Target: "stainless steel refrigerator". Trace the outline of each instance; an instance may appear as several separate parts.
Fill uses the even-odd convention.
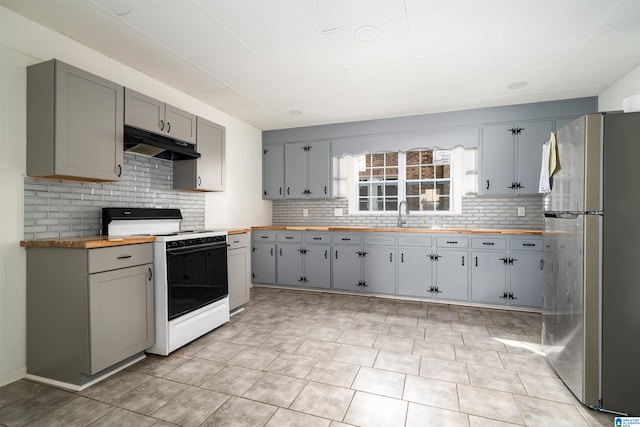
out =
[[[560,169],[552,179],[552,190],[545,197],[543,320],[543,343],[548,359],[560,377],[580,401],[589,406],[629,415],[640,416],[640,113],[589,114],[576,120],[556,132]]]

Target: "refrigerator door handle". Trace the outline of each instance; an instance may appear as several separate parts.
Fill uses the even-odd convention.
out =
[[[575,219],[579,216],[586,215],[596,215],[603,216],[603,211],[565,211],[561,212],[544,212],[544,218],[569,219]]]

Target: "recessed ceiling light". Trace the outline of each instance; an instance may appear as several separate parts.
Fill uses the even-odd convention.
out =
[[[303,114],[302,111],[298,110],[291,110],[287,112],[291,115],[301,115]]]
[[[378,29],[372,26],[363,26],[356,30],[355,35],[356,38],[361,41],[371,41],[377,38],[379,34]]]
[[[516,82],[509,85],[508,88],[508,89],[515,90],[523,88],[527,86],[529,82],[521,81],[520,82]]]

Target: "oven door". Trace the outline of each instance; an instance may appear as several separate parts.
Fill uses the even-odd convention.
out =
[[[227,269],[227,242],[216,243],[170,249],[166,249],[167,268],[168,320],[171,320],[223,298],[228,294]]]

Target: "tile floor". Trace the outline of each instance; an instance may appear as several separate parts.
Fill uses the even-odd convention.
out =
[[[227,324],[166,357],[152,356],[77,394],[23,380],[0,388],[0,424],[4,426],[269,426],[408,426],[613,426],[613,417],[582,407],[563,385],[541,355],[539,343],[541,324],[538,314],[347,295],[253,287],[251,302]]]

